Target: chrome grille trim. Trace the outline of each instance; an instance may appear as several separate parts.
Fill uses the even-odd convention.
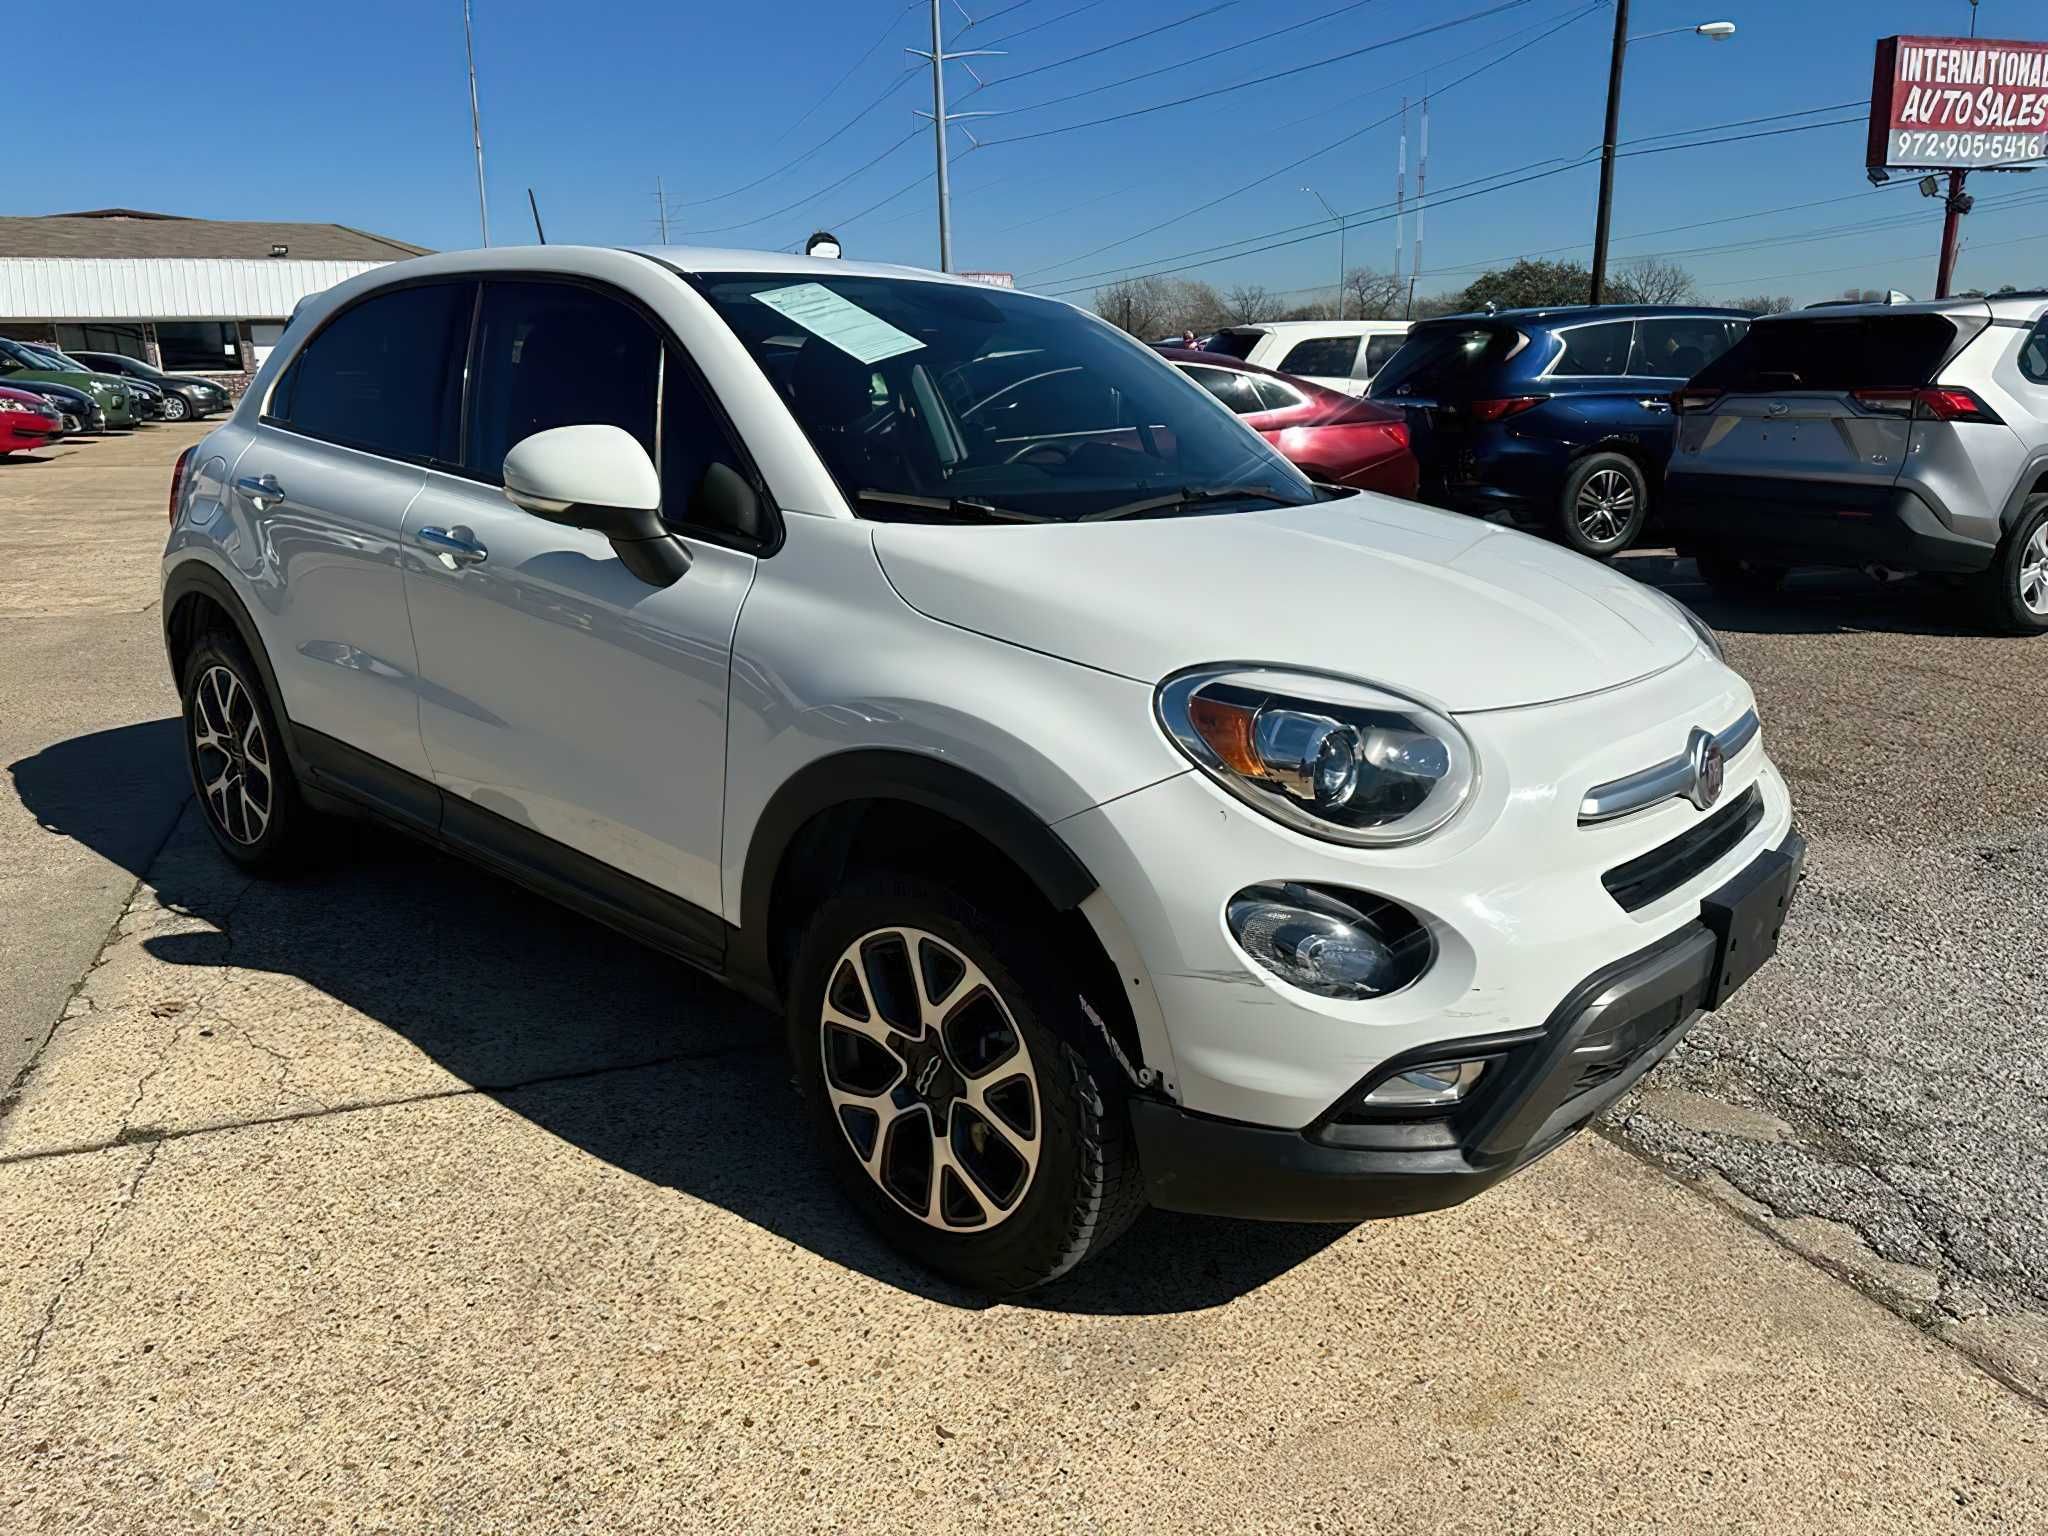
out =
[[[1685,752],[1638,772],[1594,787],[1582,799],[1577,818],[1581,826],[1615,819],[1669,799],[1685,797],[1693,787],[1694,771],[1691,753]],[[1730,763],[1759,735],[1760,721],[1753,707],[1713,738]]]

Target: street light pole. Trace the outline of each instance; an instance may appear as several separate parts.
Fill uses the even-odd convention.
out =
[[[1347,220],[1344,215],[1337,212],[1319,192],[1311,186],[1304,185],[1300,189],[1314,197],[1339,227],[1339,281],[1337,287],[1337,318],[1341,320],[1345,317],[1347,268],[1346,247]]]
[[[1604,301],[1615,157],[1623,73],[1627,44],[1629,0],[1615,0],[1615,19],[1607,97],[1596,220],[1596,229],[1591,268],[1589,303],[1596,306]]]

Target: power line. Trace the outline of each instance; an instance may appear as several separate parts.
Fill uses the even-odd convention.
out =
[[[989,81],[984,88],[1005,84],[1100,55],[1190,24],[1241,4],[1244,0],[1219,0],[1215,4],[1128,36],[1052,61]],[[1372,0],[1361,0],[1362,4]]]
[[[833,191],[877,165],[922,133],[922,128],[914,127],[910,132],[858,167],[825,186],[763,215],[733,224],[689,231],[691,235],[719,234],[752,227],[788,213]]]
[[[917,0],[909,0],[885,25],[882,31],[869,46],[823,95],[816,98],[808,109],[771,142],[771,149],[783,142],[825,105],[889,38],[901,24],[902,18],[916,8]],[[1021,4],[1031,0],[1020,0]]]
[[[1321,221],[1306,234],[1237,250],[1205,260],[1184,262],[1174,266],[1153,268],[1140,272],[1130,268],[1112,269],[1067,280],[1072,285],[1051,290],[1056,295],[1090,291],[1109,284],[1090,282],[1091,277],[1118,280],[1141,276],[1160,276],[1210,266],[1275,249],[1284,248],[1327,236],[1326,221]],[[1519,169],[1529,173],[1499,172],[1475,178],[1447,190],[1459,195],[1432,197],[1433,208],[1513,189],[1598,163],[1588,156],[1543,170],[1532,169],[1546,163],[1539,160]],[[1668,150],[1708,147],[1749,138],[1756,135],[1738,135],[1717,139],[1704,139],[1681,145],[1624,152],[1630,154],[1656,153]],[[1389,222],[1395,215],[1387,212],[1375,218],[1361,218],[1362,214],[1389,207],[1385,202],[1343,215],[1354,227]],[[1790,133],[1840,125],[1830,122],[1783,130]],[[1476,185],[1488,181],[1499,183],[1491,186]],[[1201,255],[1205,252],[1190,252],[1185,255]],[[1227,243],[1241,246],[1244,241]],[[1210,247],[1211,252],[1224,247]]]
[[[1114,249],[1205,211],[1303,165],[1397,119],[1402,113],[1394,112],[1374,120],[1282,166],[1265,173],[1226,192],[1139,231],[1064,260],[1034,270],[1031,275],[1054,271]],[[1436,88],[1432,94],[1439,96],[1538,44],[1602,7],[1596,3],[1582,7],[1554,24],[1551,28]]]
[[[838,128],[810,148],[785,163],[745,184],[711,196],[683,201],[676,204],[678,208],[699,207],[738,196],[780,176],[806,161],[833,142],[882,105],[920,71],[923,66],[911,66],[901,71],[889,86]],[[724,228],[743,228],[747,225],[732,225]]]
[[[966,27],[962,28],[960,36],[975,27],[1036,2],[1036,0],[1014,0],[1010,4],[977,18],[970,18]]]
[[[1380,0],[1353,0],[1347,4],[1312,17],[1169,64],[1155,67],[1120,79],[1033,103],[1025,107],[1006,109],[1007,115],[1019,115],[1115,89],[1162,74],[1173,73],[1224,55],[1239,52],[1252,46],[1362,8]],[[1071,60],[1045,65],[989,81],[986,88],[1007,84]]]
[[[1501,0],[1485,9],[1397,36],[1268,74],[1196,94],[1077,123],[984,141],[985,147],[1023,142],[1123,121],[1198,102],[1209,102],[1237,91],[1306,73],[1528,5],[1535,0]]]
[[[1069,18],[1105,4],[1108,0],[1083,0],[1083,2],[1061,13],[986,41],[982,46],[992,48],[1000,44],[1056,24]]]

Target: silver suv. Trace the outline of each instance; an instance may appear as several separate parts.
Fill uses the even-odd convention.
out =
[[[1717,588],[1767,591],[1795,564],[1880,568],[1966,578],[1987,624],[2002,633],[2048,633],[2048,291],[1914,304],[1831,307],[1764,319],[1674,397],[1680,426],[1664,499],[1675,543],[1694,554],[1704,577]]]

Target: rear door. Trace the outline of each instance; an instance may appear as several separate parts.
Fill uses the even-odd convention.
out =
[[[1470,405],[1473,400],[1519,392],[1507,377],[1511,361],[1519,368],[1532,340],[1508,321],[1446,320],[1415,326],[1373,379],[1368,397],[1402,412],[1408,425],[1411,449],[1418,461],[1425,500],[1440,494],[1449,474],[1467,449],[1470,435]]]
[[[290,719],[423,780],[429,773],[420,738],[415,688],[418,666],[400,572],[402,523],[431,466],[456,461],[464,348],[476,284],[459,280],[411,284],[377,291],[334,316],[310,339],[272,389],[259,424],[231,473],[230,505],[246,538],[238,541],[258,570],[248,573],[267,590],[257,616]],[[411,809],[431,819],[433,797],[425,794]]]
[[[1671,472],[1763,481],[1824,481],[1840,484],[1851,502],[1888,492],[1905,464],[1913,432],[1910,392],[1932,380],[1957,341],[1956,326],[1938,314],[1834,315],[1812,312],[1758,320],[1738,344],[1691,379]]]
[[[1366,383],[1354,377],[1364,338],[1354,333],[1308,337],[1294,342],[1273,367],[1279,372],[1306,379],[1321,386],[1353,395],[1364,395]]]

